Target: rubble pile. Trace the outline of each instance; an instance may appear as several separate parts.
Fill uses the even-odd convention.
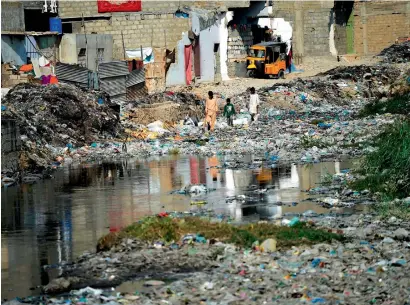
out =
[[[362,65],[356,66],[341,66],[327,71],[323,73],[318,74],[318,76],[323,76],[329,79],[334,80],[350,80],[356,82],[361,81],[368,76],[378,81],[385,83],[389,81],[394,81],[400,74],[400,69],[396,68],[389,65],[378,65],[374,66]]]
[[[399,44],[394,44],[386,48],[380,52],[379,56],[383,56],[383,62],[390,63],[405,63],[410,62],[410,41],[406,41]]]
[[[199,105],[201,99],[196,95],[191,93],[185,92],[175,92],[168,91],[161,93],[155,93],[147,96],[134,102],[134,106],[148,104],[153,104],[167,102],[173,102],[181,104],[190,105],[192,106]]]
[[[44,166],[45,160],[41,161],[42,158],[47,159],[47,155],[51,153],[52,147],[77,147],[107,138],[114,138],[122,128],[119,122],[119,113],[114,110],[115,105],[111,103],[108,96],[103,93],[84,91],[76,86],[60,84],[51,86],[44,86],[33,84],[19,84],[9,91],[2,101],[2,105],[8,107],[4,114],[16,120],[19,126],[21,137],[25,150],[33,161],[40,163]],[[41,156],[36,156],[35,151],[42,151]]]
[[[155,121],[159,120],[166,122],[174,123],[183,120],[187,117],[200,117],[203,113],[203,103],[200,98],[193,94],[180,92],[165,92],[146,96],[146,97],[128,105],[125,108],[125,117],[130,118],[130,123],[147,125]]]

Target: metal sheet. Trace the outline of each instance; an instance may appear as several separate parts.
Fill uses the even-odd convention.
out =
[[[113,96],[121,94],[126,94],[126,79],[125,75],[120,77],[114,77],[106,78],[102,79],[100,76],[100,90],[104,91],[111,96]]]
[[[132,71],[127,77],[126,84],[126,86],[127,88],[135,85],[140,84],[145,82],[145,72],[144,68],[141,69]]]
[[[145,86],[145,81],[144,83],[140,83],[136,85],[128,87],[127,88],[127,93],[126,95],[127,101],[135,101],[143,98],[148,94],[147,89]]]
[[[88,85],[88,74],[89,70],[87,68],[81,67],[77,65],[71,65],[62,63],[58,63],[56,66],[56,74],[59,81],[64,81],[72,83],[78,84],[83,87]]]
[[[113,62],[100,63],[98,67],[98,71],[100,79],[104,78],[120,76],[124,76],[129,74],[129,71],[127,62],[123,61],[111,61]]]
[[[121,95],[110,96],[111,101],[117,103],[123,103],[127,101],[126,96],[125,94],[119,94]]]

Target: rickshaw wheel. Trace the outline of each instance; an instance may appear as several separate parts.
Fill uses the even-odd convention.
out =
[[[283,70],[280,70],[278,74],[278,78],[281,79],[285,79],[285,74]]]
[[[254,69],[250,70],[247,71],[247,76],[251,78],[254,78],[256,75],[256,73]]]

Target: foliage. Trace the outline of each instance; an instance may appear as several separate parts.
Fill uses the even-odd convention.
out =
[[[366,155],[360,163],[359,168],[354,172],[363,176],[352,183],[352,187],[359,190],[367,189],[374,193],[378,192],[389,198],[400,198],[407,197],[410,193],[410,120],[397,121],[392,125],[386,127],[373,141],[373,145],[376,149],[375,151]]]
[[[359,117],[366,117],[371,115],[388,113],[395,114],[410,115],[410,94],[406,94],[404,95],[396,95],[386,100],[377,100],[373,102],[366,104],[363,109],[359,113]]]
[[[100,250],[106,250],[119,243],[124,238],[136,238],[147,241],[152,242],[160,240],[167,242],[178,241],[187,234],[199,234],[207,239],[216,239],[220,241],[231,243],[246,248],[250,248],[255,241],[262,241],[268,238],[275,238],[278,243],[278,247],[287,248],[295,245],[328,242],[332,240],[343,240],[343,236],[312,227],[306,223],[300,223],[292,227],[280,226],[270,223],[263,223],[240,225],[236,226],[225,222],[215,222],[195,217],[180,218],[162,217],[146,217],[144,219],[125,228],[120,233],[111,233],[100,239],[97,248]]]
[[[410,203],[403,201],[385,201],[374,205],[373,208],[376,213],[384,219],[387,219],[393,216],[397,218],[406,220],[410,220]]]

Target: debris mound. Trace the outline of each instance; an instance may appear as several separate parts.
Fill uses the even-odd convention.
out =
[[[2,104],[8,106],[5,114],[8,118],[15,119],[19,127],[23,145],[28,153],[52,147],[72,146],[79,147],[103,138],[105,139],[114,137],[120,132],[119,115],[116,111],[116,106],[104,92],[87,91],[71,85],[61,84],[50,86],[44,86],[26,83],[15,86],[3,99]],[[43,151],[42,156],[46,159],[47,152]],[[45,163],[36,160],[35,163]],[[31,159],[38,159],[34,155]]]
[[[355,82],[362,81],[363,78],[370,77],[378,81],[382,81],[383,82],[395,80],[400,74],[400,70],[394,67],[387,65],[367,66],[369,65],[359,65],[355,66],[340,66],[322,73],[321,73],[316,76],[324,76],[332,80],[350,80]]]
[[[201,117],[203,114],[203,104],[200,98],[194,94],[179,92],[163,92],[150,95],[133,103],[128,106],[128,117],[136,123],[146,125],[155,121],[159,120],[164,122],[175,123],[185,119],[187,117]]]
[[[406,41],[398,44],[394,44],[386,48],[380,52],[379,56],[383,56],[383,62],[390,63],[405,63],[410,62],[410,41]]]

